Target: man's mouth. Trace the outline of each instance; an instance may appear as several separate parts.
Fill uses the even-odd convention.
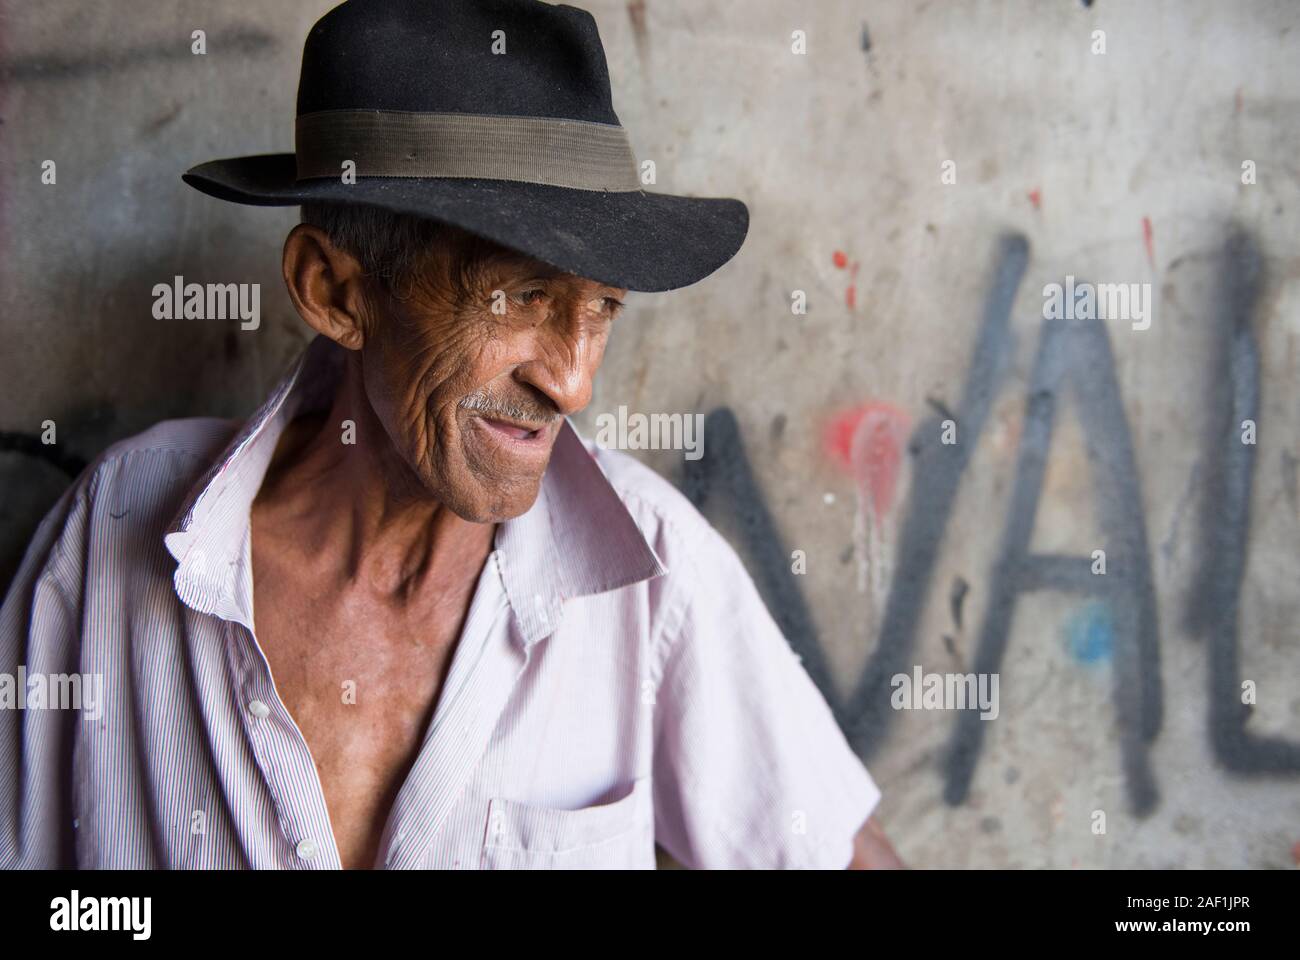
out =
[[[484,417],[480,417],[481,421],[488,427],[512,439],[520,441],[538,440],[544,431],[545,427],[534,427],[510,421]]]

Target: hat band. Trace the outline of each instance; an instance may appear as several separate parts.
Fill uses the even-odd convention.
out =
[[[571,119],[448,113],[428,113],[364,110],[330,110],[300,115],[296,122],[297,179],[340,178],[348,171],[343,164],[352,160],[356,177],[443,177],[509,180],[595,191],[631,192],[641,189],[636,159],[624,127]]]

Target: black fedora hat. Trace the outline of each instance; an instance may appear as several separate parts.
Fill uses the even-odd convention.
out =
[[[295,152],[209,161],[184,173],[184,182],[214,197],[239,203],[270,206],[322,202],[358,203],[447,222],[586,278],[638,291],[662,291],[687,286],[709,275],[733,257],[745,239],[749,217],[746,205],[737,199],[681,196],[644,191],[637,161],[612,105],[607,65],[594,18],[583,9],[531,0],[348,0],[322,17],[306,38],[298,93]]]

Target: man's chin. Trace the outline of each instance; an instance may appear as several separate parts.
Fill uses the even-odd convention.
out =
[[[473,494],[467,491],[454,493],[443,500],[443,504],[464,520],[476,523],[499,523],[514,519],[528,512],[536,501],[542,480],[539,476],[534,480],[517,484],[511,484],[509,490],[502,490],[500,484],[483,483]]]

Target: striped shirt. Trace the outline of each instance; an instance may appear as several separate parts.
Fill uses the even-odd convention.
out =
[[[376,868],[654,868],[656,843],[685,866],[699,868],[843,868],[851,859],[854,836],[881,794],[767,611],[735,552],[672,485],[631,457],[587,444],[567,422],[560,432],[536,502],[524,515],[499,525],[419,753],[389,812]],[[260,409],[244,423],[209,418],[167,421],[107,449],[72,485],[40,525],[0,611],[0,867],[337,869],[341,866],[317,769],[304,737],[279,697],[254,629],[249,511],[282,430],[296,415],[329,405],[333,343],[318,336]]]

